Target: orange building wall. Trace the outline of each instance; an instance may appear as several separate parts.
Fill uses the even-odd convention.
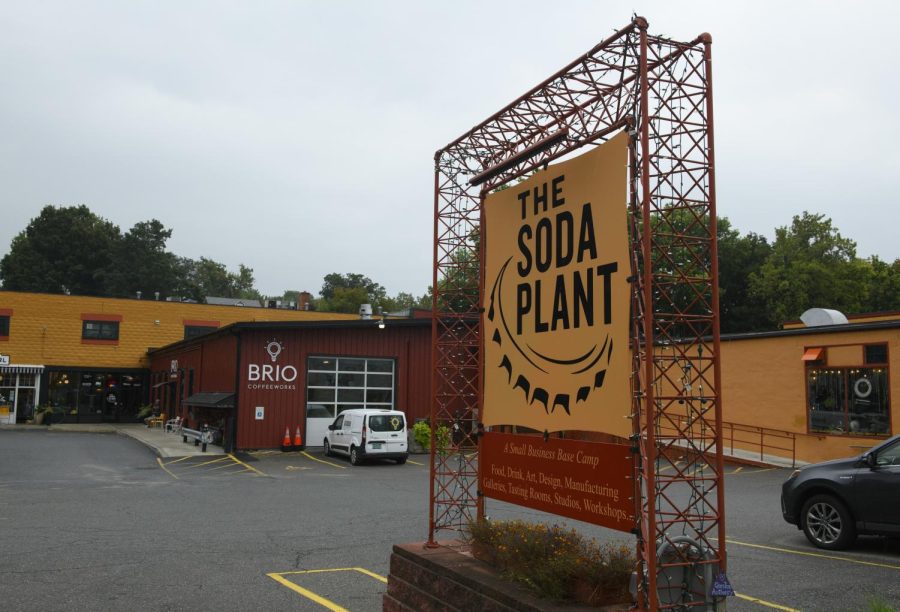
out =
[[[812,462],[855,455],[885,438],[856,435],[827,435],[819,432],[807,434],[807,406],[805,368],[801,358],[806,347],[888,343],[888,358],[891,365],[900,357],[900,329],[877,330],[762,337],[749,339],[721,340],[721,389],[723,421],[787,431],[796,433],[797,460]],[[889,367],[888,379],[891,408],[891,433],[896,434],[900,429],[900,377]]]
[[[226,306],[145,300],[73,296],[0,291],[0,311],[11,310],[9,337],[0,337],[0,353],[10,356],[10,364],[22,364],[116,368],[137,368],[148,367],[147,349],[164,346],[183,339],[185,321],[195,324],[218,322],[220,328],[235,322],[270,321],[295,321],[356,319],[358,315],[307,311]],[[82,314],[121,316],[118,344],[87,344],[82,341]]]

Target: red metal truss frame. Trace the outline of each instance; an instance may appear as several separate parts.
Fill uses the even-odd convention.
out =
[[[638,604],[643,610],[705,605],[713,572],[726,570],[719,353],[719,337],[711,63],[709,34],[684,43],[647,35],[647,21],[637,16],[633,21],[512,103],[436,153],[435,176],[432,377],[429,544],[435,545],[438,533],[464,531],[468,521],[484,516],[484,502],[478,491],[478,450],[483,357],[481,318],[483,287],[483,238],[480,232],[484,195],[559,158],[601,143],[623,128],[631,134],[629,215],[632,265],[633,442],[641,449],[635,469],[635,528],[638,563]]]

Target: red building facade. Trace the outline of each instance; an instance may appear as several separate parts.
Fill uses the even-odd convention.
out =
[[[196,338],[182,341],[150,352],[152,378],[151,399],[167,417],[181,416],[189,427],[198,428],[205,424],[218,431],[225,448],[238,450],[280,447],[287,429],[292,440],[299,427],[304,446],[321,446],[325,428],[341,410],[360,407],[388,407],[406,412],[409,422],[429,415],[431,396],[431,322],[427,319],[389,319],[383,322],[375,320],[237,323]]]

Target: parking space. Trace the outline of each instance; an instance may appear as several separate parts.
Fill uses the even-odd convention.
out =
[[[157,458],[158,465],[168,474],[177,480],[196,478],[243,476],[258,477],[267,475],[265,473],[243,461],[232,454],[216,456],[187,456],[173,459],[169,458],[165,459]]]
[[[386,577],[361,567],[348,567],[344,568],[315,569],[270,573],[266,575],[281,585],[298,594],[304,602],[312,602],[334,612],[348,612],[352,609],[361,609],[359,591],[351,595],[343,586],[347,579],[364,583],[364,587],[371,586],[369,599],[379,602],[387,582]],[[371,585],[365,585],[367,579],[371,581]]]

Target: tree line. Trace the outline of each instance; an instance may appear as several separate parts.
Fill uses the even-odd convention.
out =
[[[223,264],[203,257],[197,260],[177,256],[166,249],[166,243],[173,233],[157,220],[141,221],[125,232],[83,206],[45,208],[12,241],[9,251],[0,261],[0,279],[7,290],[134,298],[139,291],[148,299],[156,293],[202,302],[207,296],[265,299],[254,286],[253,270],[241,263],[237,272],[229,272]],[[843,237],[827,216],[807,212],[794,216],[790,225],[776,228],[773,242],[756,233],[741,234],[725,217],[717,223],[721,328],[724,333],[776,330],[786,320],[795,320],[809,307],[827,307],[850,313],[900,310],[900,258],[889,263],[877,257],[858,258],[854,240]],[[360,273],[328,273],[312,307],[321,311],[355,313],[363,303],[371,303],[376,311],[391,312],[411,308],[432,308],[431,286],[420,296],[402,292],[390,297],[383,286]],[[477,289],[479,239],[476,232],[468,246],[453,255],[459,263],[454,273],[441,280],[441,293],[450,296],[464,294],[465,309],[475,300],[468,293]],[[683,231],[705,226],[675,211],[671,217],[655,217],[652,222]],[[279,299],[295,302],[299,292],[287,289]],[[438,306],[452,310],[455,306],[452,296]],[[660,267],[668,262],[653,262]]]

